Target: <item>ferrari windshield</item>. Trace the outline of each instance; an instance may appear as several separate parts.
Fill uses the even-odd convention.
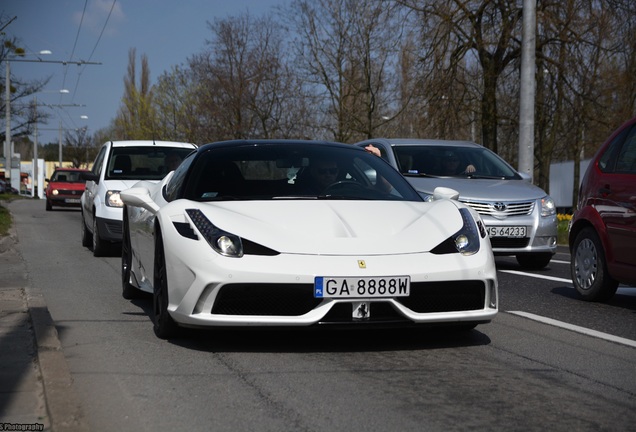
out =
[[[200,201],[225,200],[267,200],[312,199],[394,200],[422,201],[422,199],[403,177],[382,159],[356,147],[321,143],[301,142],[269,142],[243,143],[200,149],[200,153],[190,167],[184,190],[184,198]]]
[[[484,147],[475,147],[432,145],[407,145],[393,147],[398,164],[400,172],[408,176],[458,177],[516,179],[521,179],[514,169],[495,153]]]

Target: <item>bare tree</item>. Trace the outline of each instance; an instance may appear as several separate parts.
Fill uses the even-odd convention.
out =
[[[399,8],[382,1],[324,0],[315,1],[297,0],[291,3],[286,16],[296,34],[294,63],[298,66],[300,77],[313,92],[314,105],[322,119],[321,127],[327,130],[332,139],[344,142],[373,136],[389,121],[393,119],[403,110],[402,99],[399,90],[399,70],[400,48],[399,39],[403,32],[403,18],[399,14]]]
[[[67,159],[71,160],[74,168],[87,167],[93,160],[96,155],[97,150],[93,143],[92,139],[86,127],[79,128],[69,131],[65,134],[65,140],[64,153]]]

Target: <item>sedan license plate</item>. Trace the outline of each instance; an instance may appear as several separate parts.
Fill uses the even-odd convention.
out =
[[[72,198],[68,199],[64,199],[65,203],[71,203],[76,204],[80,203],[80,199],[76,198]]]
[[[526,236],[526,226],[491,226],[486,228],[490,237],[508,237],[517,238]]]
[[[378,298],[405,297],[410,295],[410,276],[392,276],[390,277],[316,277],[314,285],[314,297],[319,298]]]

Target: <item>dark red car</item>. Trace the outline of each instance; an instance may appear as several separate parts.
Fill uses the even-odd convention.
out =
[[[85,180],[81,178],[81,173],[90,171],[84,169],[68,168],[57,168],[52,175],[50,179],[45,179],[48,183],[45,193],[46,197],[46,211],[52,210],[53,206],[68,207],[80,207],[80,198],[85,189]]]
[[[569,244],[571,252],[571,273],[574,286],[583,298],[590,301],[607,301],[615,294],[619,283],[636,286],[636,117],[620,126],[600,148],[588,167],[580,187],[578,205],[570,224],[569,237]]]

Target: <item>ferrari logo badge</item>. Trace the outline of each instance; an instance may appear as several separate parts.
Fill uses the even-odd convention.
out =
[[[358,264],[359,268],[364,269],[366,268],[366,262],[363,260],[358,260]]]

